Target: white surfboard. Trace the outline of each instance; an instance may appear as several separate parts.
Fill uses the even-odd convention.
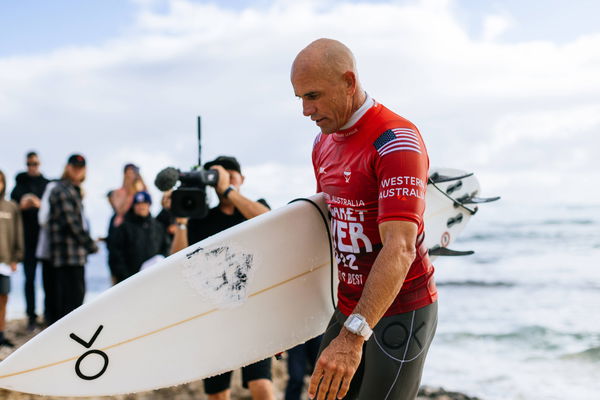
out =
[[[322,333],[333,311],[332,292],[336,275],[331,272],[330,243],[322,216],[314,205],[300,201],[262,215],[182,250],[105,292],[90,303],[85,304],[42,332],[0,363],[0,387],[23,392],[55,396],[82,396],[111,395],[143,391],[185,383],[240,367],[283,351]],[[450,242],[468,217],[448,227],[448,219],[456,214],[451,198],[437,196],[430,186],[427,201],[431,201],[426,220],[439,237],[445,226],[451,231]],[[326,214],[326,204],[320,193],[309,198]]]

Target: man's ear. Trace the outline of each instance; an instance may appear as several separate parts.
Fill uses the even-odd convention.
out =
[[[346,85],[346,89],[348,94],[352,95],[354,94],[356,90],[356,86],[357,82],[355,73],[351,71],[346,71],[342,76],[344,81]]]

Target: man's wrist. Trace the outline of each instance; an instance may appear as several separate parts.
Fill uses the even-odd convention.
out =
[[[223,194],[222,194],[224,198],[228,198],[228,197],[232,191],[237,191],[237,188],[235,186],[231,185],[230,184],[224,192],[223,190]]]
[[[367,321],[365,317],[357,313],[353,313],[348,317],[344,323],[344,327],[348,332],[361,337],[365,340],[369,339],[373,332]]]

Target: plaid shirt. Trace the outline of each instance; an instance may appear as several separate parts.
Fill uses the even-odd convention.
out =
[[[82,215],[83,207],[80,193],[70,181],[62,180],[56,184],[49,196],[50,212],[48,224],[50,240],[50,250],[51,260],[54,266],[58,267],[63,266],[81,266],[85,265],[88,254],[95,252],[97,248],[93,240],[85,229]]]

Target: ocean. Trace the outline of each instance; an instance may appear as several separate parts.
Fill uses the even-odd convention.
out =
[[[437,333],[428,356],[422,383],[468,394],[486,400],[588,400],[600,398],[600,318],[595,317],[600,307],[600,271],[596,260],[600,258],[600,206],[550,205],[545,206],[515,204],[502,200],[481,207],[452,248],[459,250],[475,250],[475,255],[463,257],[440,257],[435,261],[439,298],[439,320]],[[87,302],[110,286],[105,252],[91,256],[86,270]],[[23,318],[24,312],[21,271],[13,276],[13,287],[8,306],[8,318]],[[38,297],[38,310],[42,310],[42,293]]]
[[[435,263],[439,297],[439,317],[438,330],[430,351],[422,383],[463,391],[486,400],[552,400],[590,400],[600,398],[600,318],[596,317],[600,306],[600,271],[597,260],[600,256],[600,206],[550,205],[546,206],[500,203],[483,205],[454,245],[456,249],[477,251],[473,256],[438,258]]]

